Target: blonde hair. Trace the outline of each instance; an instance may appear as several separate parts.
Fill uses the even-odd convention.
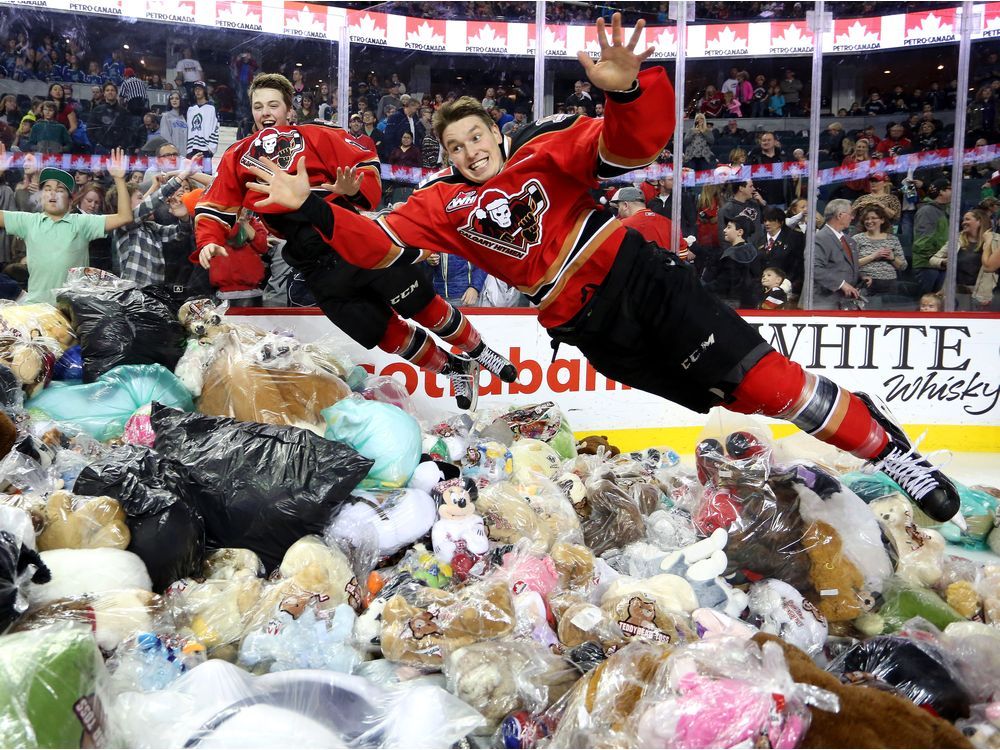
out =
[[[943,311],[943,297],[938,293],[928,293],[921,296],[919,300],[919,306],[929,303],[933,304],[936,308],[937,311]]]

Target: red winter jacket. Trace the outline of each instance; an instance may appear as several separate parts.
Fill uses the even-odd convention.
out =
[[[268,232],[261,220],[255,216],[250,220],[249,225],[255,232],[254,239],[239,246],[234,245],[239,224],[230,233],[224,242],[228,256],[217,256],[212,259],[209,271],[210,284],[221,292],[243,291],[259,287],[266,273],[264,264],[260,256],[266,253],[268,249],[267,240]],[[198,252],[197,248],[188,258],[194,263],[198,263]]]

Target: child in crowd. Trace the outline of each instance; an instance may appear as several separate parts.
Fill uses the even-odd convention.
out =
[[[742,216],[737,216],[730,220],[724,228],[723,236],[728,246],[722,251],[721,255],[705,272],[704,279],[706,286],[730,306],[745,309],[753,309],[759,300],[758,281],[762,274],[762,262],[759,253],[748,240],[752,236],[753,226],[750,220]]]
[[[788,300],[788,294],[791,290],[791,283],[780,268],[771,266],[764,269],[761,276],[761,282],[764,298],[758,307],[763,310],[782,309],[786,307]]]
[[[919,302],[919,312],[942,312],[944,307],[943,304],[943,299],[941,295],[937,293],[928,293],[921,296]]]

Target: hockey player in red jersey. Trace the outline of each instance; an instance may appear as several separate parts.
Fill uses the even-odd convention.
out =
[[[456,252],[525,293],[539,309],[538,318],[555,342],[575,345],[599,372],[619,382],[662,396],[704,414],[714,405],[786,419],[821,439],[880,466],[934,519],[961,521],[958,493],[949,479],[913,449],[903,431],[865,394],[852,394],[821,375],[807,372],[770,347],[755,329],[701,286],[693,270],[595,205],[590,192],[601,181],[650,164],[673,134],[674,93],[663,68],[639,69],[652,50],[635,54],[642,20],[625,44],[619,13],[613,16],[610,42],[602,18],[596,22],[601,58],[579,57],[592,84],[608,94],[604,119],[564,114],[546,118],[505,138],[482,107],[468,96],[443,106],[435,115],[434,128],[452,165],[416,190],[402,206],[374,221],[310,195],[305,172],[273,174],[254,168],[258,181],[247,186],[263,195],[259,206],[281,205],[306,215],[331,247],[359,265],[381,268],[416,262],[429,252]]]
[[[460,408],[475,408],[479,364],[509,383],[516,379],[516,371],[509,361],[488,347],[466,317],[435,293],[430,280],[416,267],[403,265],[377,270],[356,267],[331,251],[307,220],[281,207],[270,206],[257,211],[270,229],[287,240],[283,255],[292,267],[301,272],[319,307],[341,330],[366,348],[377,346],[424,369],[450,376]],[[196,248],[190,259],[209,269],[229,262],[224,240],[233,229],[239,207],[248,207],[258,197],[245,188],[254,177],[249,170],[263,167],[265,158],[273,169],[288,170],[303,166],[308,172],[312,193],[347,210],[374,210],[381,196],[380,165],[377,156],[337,127],[319,123],[290,126],[288,120],[293,90],[290,82],[281,75],[265,74],[254,79],[250,92],[256,132],[233,145],[222,158],[218,176],[195,208]],[[470,356],[456,356],[440,348],[423,329],[409,324],[399,316],[413,319]]]

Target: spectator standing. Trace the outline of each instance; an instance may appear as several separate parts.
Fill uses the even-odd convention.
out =
[[[16,96],[12,94],[8,94],[3,96],[0,100],[0,118],[12,128],[16,129],[19,125],[23,115],[18,106]]]
[[[921,121],[918,127],[916,138],[916,150],[921,151],[930,151],[939,149],[941,146],[941,142],[937,134],[934,123],[930,121]]]
[[[842,162],[844,157],[843,148],[843,143],[845,135],[843,125],[838,122],[831,122],[820,136],[818,152],[821,161],[834,161],[838,163]]]
[[[368,84],[364,82],[360,82],[357,86],[357,99],[363,99],[368,109],[372,110],[374,112],[378,103],[378,98],[373,94],[369,93],[369,89]]]
[[[408,132],[411,137],[411,146],[415,143],[422,143],[425,133],[422,125],[417,114],[419,103],[415,98],[407,100],[402,109],[391,116],[387,122],[383,147],[390,154],[400,147],[403,133]]]
[[[125,225],[132,220],[128,201],[123,199],[117,206],[117,213],[109,216],[98,216],[70,213],[70,196],[75,184],[71,175],[59,169],[45,168],[40,177],[42,201],[40,214],[11,211],[0,212],[0,228],[5,228],[8,234],[24,239],[27,253],[27,265],[29,273],[27,302],[55,302],[53,290],[64,285],[69,268],[88,265],[89,257],[89,242]],[[113,153],[108,169],[120,194],[124,195],[127,189],[124,179],[124,154],[120,149]]]
[[[392,105],[396,111],[403,107],[404,102],[401,100],[399,86],[394,84],[390,86],[388,92],[379,99],[376,109],[376,118],[380,120],[385,116],[385,106]]]
[[[362,132],[372,140],[376,147],[376,152],[382,154],[382,143],[384,139],[384,133],[376,126],[376,122],[373,110],[368,110],[361,114],[362,126]]]
[[[72,201],[72,212],[95,216],[103,216],[103,208],[105,204],[105,190],[95,182],[88,182],[78,189]],[[111,240],[106,235],[93,240],[89,244],[89,266],[116,273],[112,263]]]
[[[420,168],[422,165],[422,156],[421,149],[414,145],[413,136],[409,131],[403,131],[401,135],[401,142],[399,146],[393,150],[389,157],[388,161],[393,166],[409,168]]]
[[[738,68],[734,66],[730,68],[728,76],[722,84],[720,90],[724,97],[726,92],[731,92],[734,96],[736,95],[739,82],[738,77]]]
[[[787,107],[786,99],[781,90],[781,86],[775,81],[769,86],[769,91],[767,109],[769,116],[782,117],[786,115]]]
[[[102,70],[102,80],[114,84],[116,87],[123,81],[125,66],[121,59],[121,52],[117,49],[113,49],[108,57],[105,59]]]
[[[862,107],[866,115],[873,116],[880,116],[887,113],[888,108],[884,100],[882,100],[880,92],[873,90],[870,93],[868,98],[862,103]]]
[[[584,82],[579,80],[574,83],[574,92],[567,97],[564,103],[568,111],[575,111],[576,107],[581,106],[585,107],[588,115],[593,116],[594,112],[594,100],[584,91]]]
[[[658,194],[646,203],[646,208],[672,221],[674,178],[671,174],[658,179]],[[693,193],[682,191],[681,212],[681,232],[686,235],[694,234],[697,230],[697,216],[696,199]]]
[[[90,142],[94,145],[95,153],[102,154],[108,154],[113,149],[132,143],[129,134],[129,115],[119,102],[117,86],[111,82],[107,82],[102,89],[104,101],[92,109],[88,120],[87,131]]]
[[[119,97],[127,112],[134,117],[141,117],[149,108],[147,84],[136,76],[135,70],[128,66],[124,71],[124,77],[119,90]]]
[[[188,129],[187,158],[203,157],[204,161],[203,170],[211,172],[211,160],[218,146],[219,132],[219,125],[215,108],[207,99],[207,90],[204,82],[198,81],[193,85],[194,103],[189,106],[187,112],[187,125]]]
[[[249,51],[243,51],[235,54],[230,65],[231,82],[235,95],[236,117],[242,119],[251,117],[250,104],[248,95],[249,87],[258,68],[258,64]],[[201,80],[203,76],[200,76],[194,80]]]
[[[427,128],[421,147],[421,164],[424,168],[435,169],[439,168],[442,163],[442,156],[440,144],[434,132],[433,128]]]
[[[846,180],[839,190],[840,196],[846,199],[854,200],[870,192],[870,180],[868,174],[864,174],[856,179]],[[868,140],[861,138],[854,144],[853,152],[844,158],[843,167],[870,166],[871,159]]]
[[[711,147],[714,143],[714,134],[707,123],[705,114],[699,113],[695,115],[693,126],[684,134],[683,145],[684,163],[693,169],[698,170],[710,169],[716,165],[716,159]]]
[[[375,151],[376,147],[374,141],[363,132],[362,118],[356,114],[352,114],[349,119],[349,124],[348,131],[350,136],[368,150]]]
[[[856,208],[860,224],[864,231],[854,235],[859,269],[864,269],[864,274],[872,279],[870,290],[873,295],[898,293],[898,274],[907,268],[907,264],[900,241],[896,235],[891,232],[891,221],[885,209],[874,203],[870,202]]]
[[[481,101],[483,108],[488,111],[494,107],[496,103],[496,91],[494,87],[490,87],[486,90],[484,98]]]
[[[672,251],[671,235],[672,223],[668,218],[647,208],[643,194],[639,188],[628,186],[619,189],[614,193],[609,202],[615,209],[622,224],[637,231],[648,241],[654,242],[662,248]],[[675,253],[680,259],[687,261],[692,259],[686,240],[681,237],[679,250]]]
[[[758,146],[750,150],[747,157],[748,164],[755,165],[781,164],[785,159],[784,154],[778,146],[774,132],[766,131],[761,134]],[[788,186],[786,178],[759,180],[755,183],[760,194],[768,205],[777,206],[784,209],[788,201]]]
[[[814,256],[814,277],[816,284],[816,295],[814,301],[816,309],[854,309],[863,305],[861,291],[871,282],[870,278],[861,276],[857,260],[858,254],[855,240],[847,236],[846,231],[853,221],[853,211],[849,201],[842,199],[828,201],[824,211],[825,223],[823,228],[817,232]]]
[[[698,111],[706,116],[715,117],[719,116],[723,111],[725,106],[724,97],[716,89],[714,85],[707,85],[698,107]]]
[[[780,268],[785,278],[790,281],[791,288],[796,293],[800,292],[804,276],[804,255],[805,235],[786,225],[786,215],[782,210],[774,206],[769,206],[764,210],[763,217],[764,232],[762,237],[761,244],[757,246],[764,265]]]
[[[487,278],[487,273],[460,256],[447,253],[433,253],[427,257],[427,265],[431,272],[431,277],[435,292],[453,306],[474,306],[478,304]]]
[[[48,96],[50,101],[54,102],[57,108],[56,121],[63,125],[71,136],[77,130],[78,124],[78,120],[76,111],[72,103],[66,95],[63,85],[59,83],[53,83],[49,88]]]
[[[160,120],[160,131],[163,137],[177,148],[178,153],[187,153],[187,136],[188,132],[187,119],[182,107],[182,98],[180,92],[170,92],[168,99],[168,109],[163,114]]]
[[[948,236],[951,193],[950,181],[945,177],[939,177],[929,184],[926,196],[919,206],[914,217],[914,225],[912,251],[912,264],[919,283],[920,294],[938,291],[941,287],[944,275],[943,270],[933,267],[931,259],[939,249],[947,243]]]
[[[801,95],[804,87],[802,81],[796,78],[794,70],[786,69],[784,78],[779,85],[780,92],[784,98],[786,112],[787,116],[796,116],[802,113],[800,105]]]
[[[754,87],[749,78],[749,73],[746,71],[740,71],[737,76],[738,80],[738,84],[734,96],[739,103],[741,108],[741,116],[745,117],[749,117],[752,113],[754,97]]]
[[[183,48],[182,59],[177,61],[175,67],[185,89],[189,101],[193,100],[193,88],[195,83],[204,80],[205,76],[200,62],[194,57],[194,53],[190,47]]]
[[[749,239],[756,229],[752,220],[745,217],[740,216],[729,219],[723,229],[724,248],[721,253],[709,266],[702,277],[707,287],[731,307],[749,309],[756,307],[759,296],[759,289],[763,266],[759,253]]]
[[[974,99],[968,106],[967,138],[970,144],[980,137],[986,138],[991,142],[996,141],[996,113],[997,109],[996,104],[997,100],[992,85],[985,85],[978,90]]]
[[[513,121],[506,123],[501,130],[502,134],[505,136],[511,136],[528,125],[526,112],[520,109],[514,111],[514,117]]]
[[[41,153],[67,153],[71,149],[72,143],[68,130],[60,123],[56,121],[57,106],[55,102],[45,101],[42,105],[42,119],[35,122],[32,127],[29,142],[31,150]]]
[[[732,244],[725,239],[724,233],[726,225],[734,218],[741,217],[748,219],[751,225],[749,234],[742,235],[742,239],[755,247],[760,246],[763,232],[762,225],[762,214],[766,203],[751,179],[731,183],[734,191],[729,201],[724,204],[718,215],[719,246],[726,247]]]
[[[765,76],[758,74],[755,78],[752,93],[752,100],[751,117],[763,117],[767,116],[767,109],[769,90],[765,82],[766,80]]]

